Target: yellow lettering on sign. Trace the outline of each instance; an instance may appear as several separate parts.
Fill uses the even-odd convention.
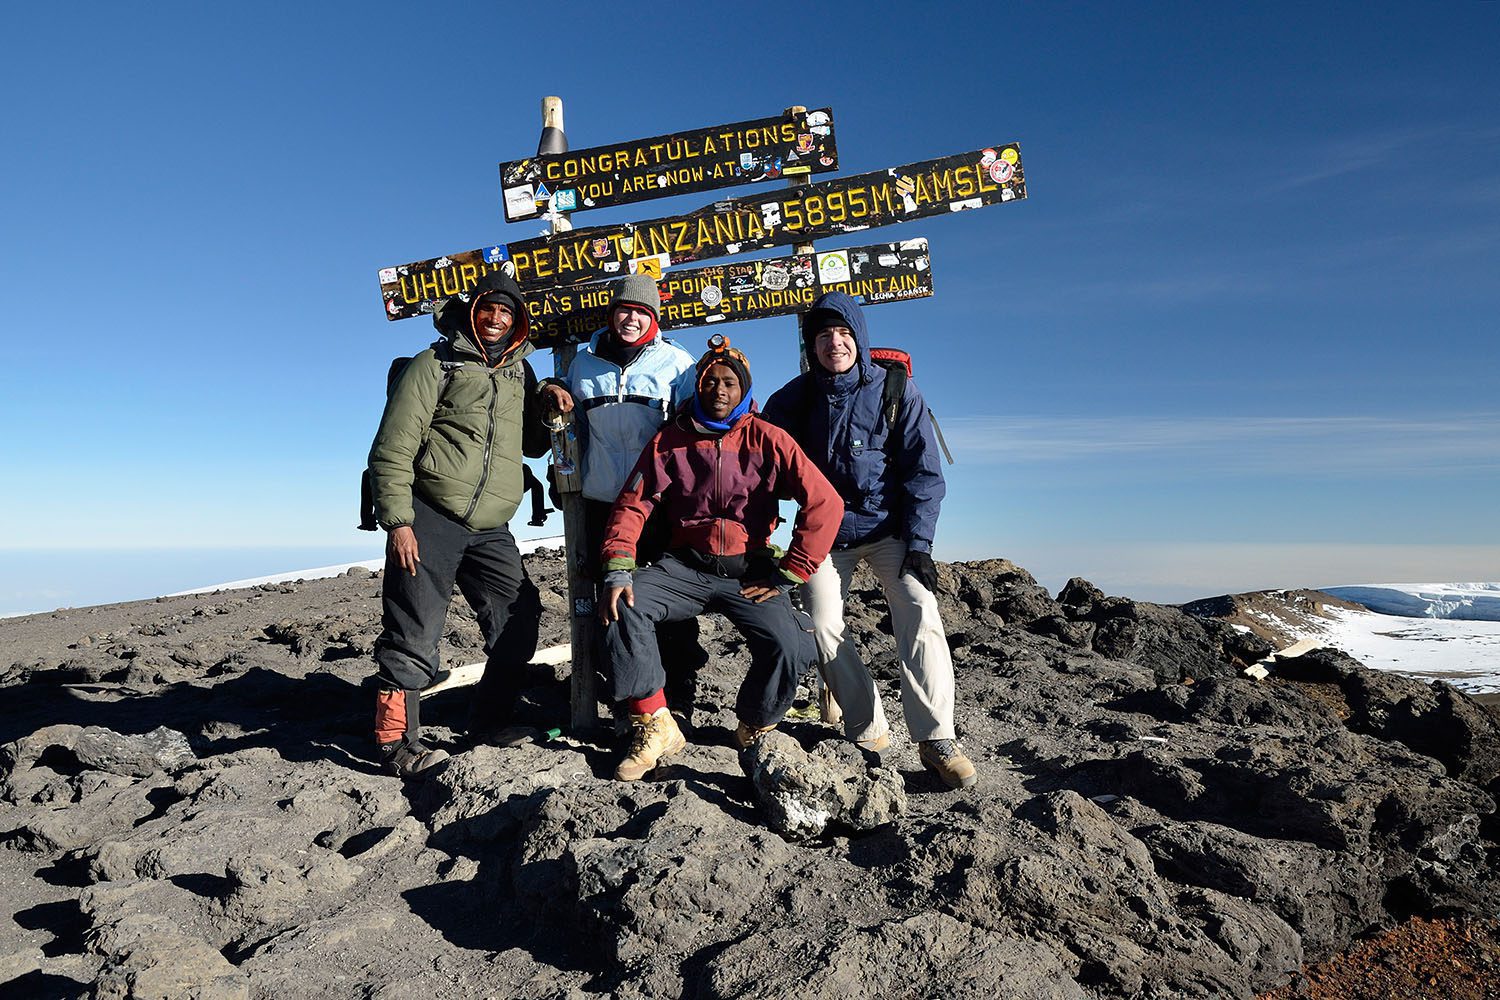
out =
[[[532,257],[528,251],[515,251],[512,255],[512,262],[515,268],[515,277],[518,282],[523,282],[531,277]]]
[[[956,190],[958,198],[966,199],[974,196],[976,189],[972,175],[973,167],[965,167],[956,172]]]
[[[635,238],[632,256],[642,256],[659,254],[668,251],[670,247],[670,240],[662,227],[654,226],[647,229],[638,229],[635,234]]]
[[[460,276],[462,288],[465,290],[475,285],[479,276],[478,267],[471,263],[467,263],[460,266]]]
[[[400,279],[400,289],[403,301],[407,304],[414,304],[421,301],[419,288],[417,280],[414,276],[402,275]]]

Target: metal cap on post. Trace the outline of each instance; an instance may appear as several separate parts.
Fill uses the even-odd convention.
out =
[[[560,97],[550,96],[543,98],[541,105],[543,121],[543,127],[538,146],[538,155],[554,154],[567,152],[569,147],[564,130],[563,105]]]

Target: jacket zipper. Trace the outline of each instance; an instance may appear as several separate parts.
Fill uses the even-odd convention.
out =
[[[721,478],[722,456],[722,437],[715,437],[716,456],[715,467],[715,501],[718,508],[718,515],[716,519],[718,538],[715,555],[722,555],[725,549],[723,533],[724,510],[722,498]]]
[[[481,475],[475,492],[462,519],[467,523],[474,511],[481,497],[489,476],[491,451],[495,430],[495,413],[498,394],[498,369],[492,369],[490,374],[491,388],[491,396],[488,409],[488,427],[483,451]]]

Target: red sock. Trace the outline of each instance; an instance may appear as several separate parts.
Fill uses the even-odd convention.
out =
[[[643,698],[626,699],[626,704],[630,713],[636,715],[650,715],[655,713],[658,709],[666,707],[667,703],[663,689],[659,689],[653,693]]]

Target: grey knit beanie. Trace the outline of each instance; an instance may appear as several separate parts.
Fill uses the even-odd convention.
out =
[[[617,305],[627,304],[636,305],[649,310],[659,322],[660,318],[660,300],[656,281],[648,274],[633,274],[619,280],[610,303],[611,312]]]

